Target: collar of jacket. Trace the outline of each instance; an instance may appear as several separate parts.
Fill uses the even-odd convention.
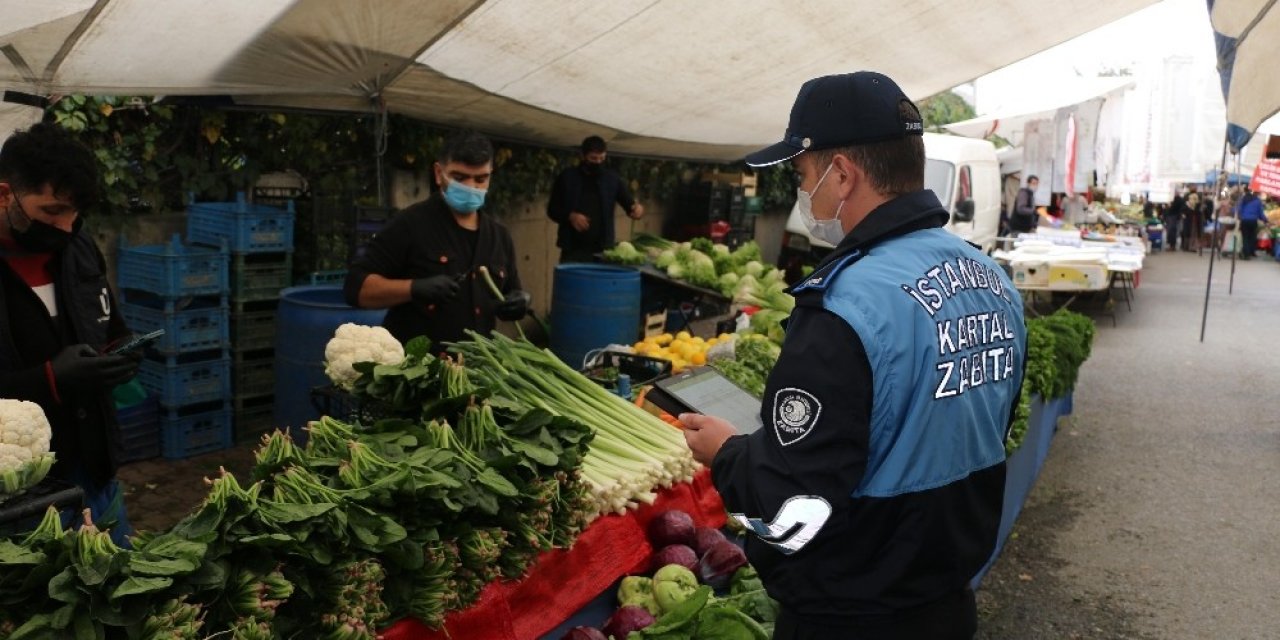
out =
[[[835,248],[814,270],[810,277],[803,279],[789,290],[793,295],[801,290],[821,285],[825,280],[834,265],[844,265],[860,256],[867,248],[885,240],[919,230],[945,226],[951,217],[932,190],[921,190],[903,195],[886,202],[871,211]]]

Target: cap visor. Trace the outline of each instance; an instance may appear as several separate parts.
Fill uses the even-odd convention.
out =
[[[744,158],[747,165],[754,167],[761,167],[773,165],[796,157],[803,152],[804,148],[793,145],[786,142],[780,142],[748,155]]]

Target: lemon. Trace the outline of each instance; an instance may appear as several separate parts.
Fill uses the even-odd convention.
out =
[[[706,365],[706,357],[705,353],[698,352],[692,356],[691,363],[696,366]]]
[[[678,340],[687,341],[692,338],[691,334],[687,331],[681,331],[676,334],[675,338]]]

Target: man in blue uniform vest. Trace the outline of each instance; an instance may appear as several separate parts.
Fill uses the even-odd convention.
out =
[[[1005,475],[1004,442],[1021,389],[1026,338],[1021,299],[1000,267],[974,247],[943,230],[949,215],[934,193],[923,189],[925,159],[919,111],[890,78],[874,72],[814,78],[800,88],[784,140],[747,158],[749,165],[764,166],[791,159],[798,177],[798,205],[812,234],[837,246],[810,276],[791,289],[797,304],[788,321],[781,356],[768,381],[762,404],[762,429],[744,436],[722,418],[681,415],[694,457],[711,467],[714,481],[733,517],[748,527],[747,555],[782,608],[774,636],[781,639],[969,639],[976,632],[976,609],[969,583],[995,550]]]

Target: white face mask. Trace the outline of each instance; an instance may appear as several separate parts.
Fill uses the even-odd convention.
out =
[[[844,201],[840,201],[834,218],[825,220],[815,220],[812,211],[812,194],[798,187],[797,192],[797,205],[806,228],[813,237],[833,245],[838,245],[845,235],[839,217]],[[830,163],[820,179],[813,189],[812,193],[816,192],[831,170],[834,163]]]

